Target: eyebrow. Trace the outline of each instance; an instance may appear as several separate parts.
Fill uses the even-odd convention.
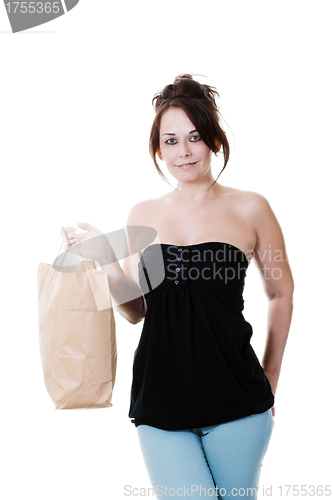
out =
[[[163,137],[165,135],[173,135],[173,136],[177,134],[171,133],[166,133],[161,136]],[[195,132],[197,132],[197,130],[195,129],[189,132],[189,134],[191,134]]]

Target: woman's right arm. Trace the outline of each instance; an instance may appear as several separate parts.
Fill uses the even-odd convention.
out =
[[[139,253],[132,255],[130,252],[130,245],[128,244],[129,257],[125,258],[123,262],[123,270],[112,251],[112,257],[107,257],[105,261],[112,263],[104,265],[100,267],[107,272],[108,279],[113,305],[124,318],[132,324],[136,324],[143,320],[147,311],[146,301],[139,284],[138,273]],[[132,226],[141,225],[140,221],[145,202],[142,202],[135,205],[131,210],[128,216],[127,222],[127,226]]]
[[[136,324],[144,318],[146,313],[145,299],[139,286],[130,278],[123,271],[118,262],[115,262],[110,264],[102,265],[101,268],[107,272],[110,291],[112,298],[113,307],[115,307],[122,316],[132,324]],[[119,268],[115,272],[115,265]]]

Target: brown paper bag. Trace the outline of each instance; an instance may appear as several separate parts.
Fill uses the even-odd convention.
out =
[[[116,377],[117,353],[115,322],[107,275],[106,271],[96,269],[95,261],[82,260],[79,264],[63,267],[40,263],[38,269],[38,304],[40,352],[46,388],[57,409],[92,408],[112,407],[111,399]]]

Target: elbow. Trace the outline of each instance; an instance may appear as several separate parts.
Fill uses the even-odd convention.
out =
[[[267,293],[268,300],[270,301],[276,299],[283,299],[286,301],[294,302],[293,301],[293,295],[294,291],[292,287],[291,289],[287,289],[281,290],[275,292]]]
[[[119,304],[115,306],[117,310],[120,314],[125,319],[131,324],[135,325],[142,321],[145,317],[147,309],[146,303],[143,295],[140,297],[132,300],[122,304]]]
[[[123,308],[119,306],[115,306],[115,308],[124,319],[125,319],[131,324],[135,325],[142,321],[144,319],[145,315],[129,314],[123,310]]]
[[[136,317],[135,319],[133,318],[126,318],[130,324],[136,325],[137,324],[141,322],[144,318],[145,317]]]
[[[283,283],[280,283],[276,282],[274,287],[268,287],[266,290],[266,294],[269,300],[278,299],[280,299],[293,300],[294,288],[294,281],[292,277]]]

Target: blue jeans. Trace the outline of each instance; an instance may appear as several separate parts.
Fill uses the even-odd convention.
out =
[[[192,498],[199,499],[240,499],[249,498],[256,500],[259,486],[259,479],[261,469],[275,423],[271,408],[263,413],[255,414],[229,422],[207,427],[172,431],[159,429],[148,425],[139,425],[137,429],[140,445],[147,470],[156,497]]]

